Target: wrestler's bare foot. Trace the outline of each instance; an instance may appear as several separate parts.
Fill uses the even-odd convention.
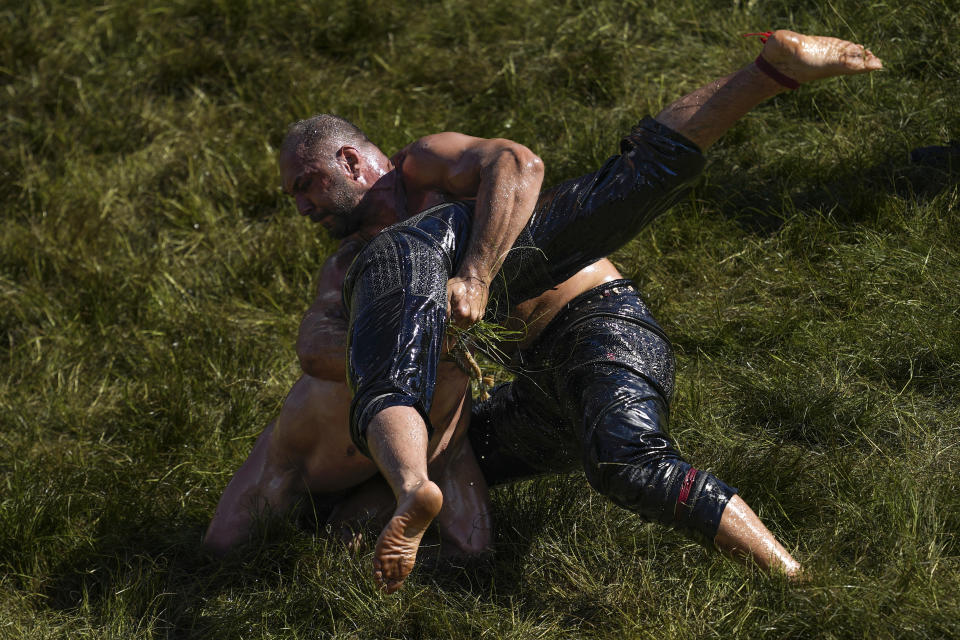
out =
[[[375,581],[388,593],[398,590],[413,568],[420,542],[426,529],[442,508],[443,498],[441,491],[435,483],[428,480],[405,496],[398,496],[396,512],[381,533],[376,544],[373,563]]]
[[[861,45],[831,37],[805,35],[785,30],[777,30],[766,42],[762,50],[762,56],[780,72],[801,83],[842,75],[851,75],[882,69],[882,62],[872,52]]]

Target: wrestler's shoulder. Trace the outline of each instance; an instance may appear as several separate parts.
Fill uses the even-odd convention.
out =
[[[449,173],[451,169],[464,155],[468,150],[485,140],[457,132],[445,131],[421,137],[408,144],[392,157],[391,161],[398,170],[406,183],[412,182],[423,185],[433,185],[440,175]]]
[[[335,251],[327,257],[323,265],[320,285],[320,289],[339,289],[349,267],[367,243],[363,238],[355,234],[342,240]]]
[[[359,234],[355,233],[341,240],[333,256],[340,256],[350,254],[355,254],[361,250],[366,244],[366,240]]]

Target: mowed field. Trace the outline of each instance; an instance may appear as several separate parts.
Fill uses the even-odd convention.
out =
[[[811,638],[944,638],[960,636],[960,153],[944,147],[960,139],[960,5],[954,0],[881,3],[765,0],[403,2],[274,0],[56,1],[3,2],[0,17],[0,638]],[[706,174],[691,195],[613,258],[637,282],[675,345],[679,367],[671,430],[686,458],[732,483],[809,571],[810,581],[797,586],[743,567],[599,499],[580,474],[522,483],[493,493],[497,534],[493,556],[458,566],[421,566],[397,595],[383,596],[370,580],[371,542],[351,554],[314,523],[271,522],[239,556],[223,562],[207,558],[198,545],[221,491],[299,375],[293,343],[319,267],[334,245],[281,192],[274,157],[288,122],[327,110],[354,120],[389,154],[421,135],[444,130],[520,140],[544,158],[548,184],[592,170],[616,150],[619,137],[637,118],[754,59],[761,44],[738,34],[782,27],[863,41],[887,64],[871,77],[832,80],[775,98],[750,114],[710,151]]]

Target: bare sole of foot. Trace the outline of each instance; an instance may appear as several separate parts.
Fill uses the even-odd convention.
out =
[[[443,499],[441,491],[437,485],[428,481],[399,501],[393,516],[384,528],[377,541],[373,558],[374,577],[379,586],[388,593],[392,593],[401,587],[405,579],[413,569],[421,539],[428,526],[439,513],[442,507]]]
[[[801,83],[842,75],[853,75],[882,69],[882,61],[869,50],[858,44],[832,37],[806,35],[786,30],[779,30],[774,32],[763,47],[762,56],[780,72]]]

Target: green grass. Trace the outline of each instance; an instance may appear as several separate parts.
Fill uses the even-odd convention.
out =
[[[304,2],[201,0],[75,2],[26,0],[0,7],[0,331],[0,638],[438,638],[947,637],[960,635],[960,226],[958,172],[909,163],[910,149],[960,139],[960,11],[953,0],[900,3],[574,1]],[[423,566],[397,596],[381,596],[368,578],[371,547],[353,556],[308,528],[273,522],[246,555],[224,563],[211,562],[196,548],[220,492],[299,374],[292,343],[319,265],[333,245],[297,215],[279,191],[274,155],[287,123],[323,109],[351,118],[389,153],[421,135],[447,129],[521,140],[544,158],[548,183],[594,169],[633,120],[754,57],[758,44],[736,34],[780,26],[862,40],[887,62],[873,77],[831,81],[776,98],[749,115],[712,150],[706,175],[691,197],[614,258],[640,285],[678,351],[679,369],[671,429],[686,457],[733,483],[813,574],[810,583],[795,587],[740,567],[608,504],[588,489],[582,475],[531,482],[495,493],[496,555],[460,568]]]

